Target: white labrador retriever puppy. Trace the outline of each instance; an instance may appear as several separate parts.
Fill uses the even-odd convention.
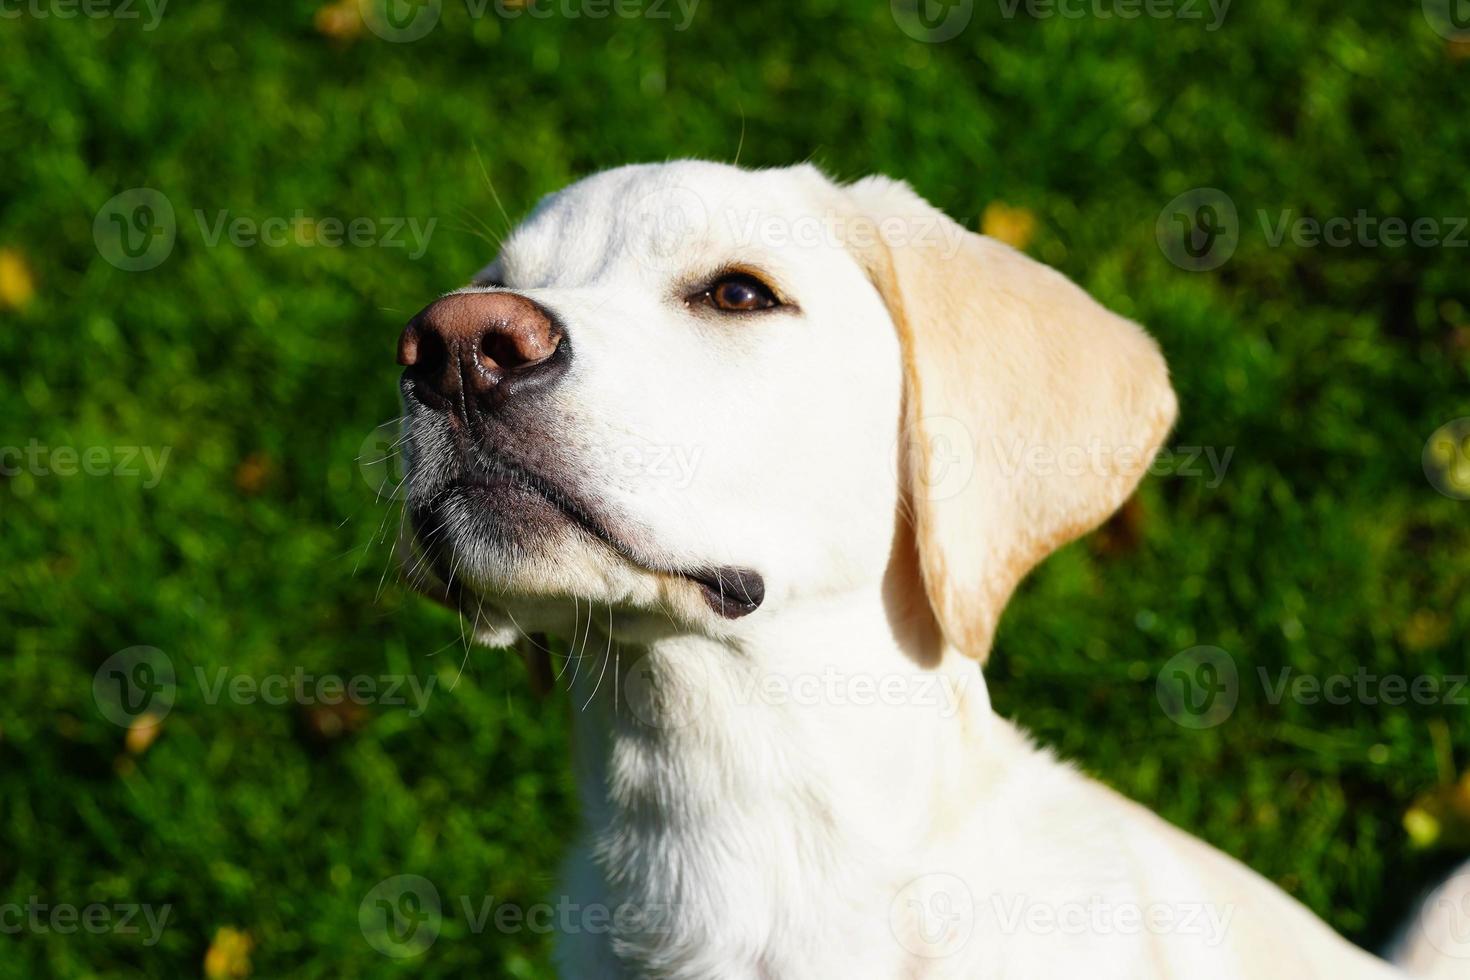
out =
[[[1160,350],[1138,326],[1105,310],[1064,277],[1000,243],[965,231],[897,181],[876,177],[839,187],[810,166],[755,172],[696,161],[601,172],[543,201],[471,287],[445,296],[415,316],[400,340],[410,465],[407,543],[433,591],[472,618],[483,643],[506,647],[542,631],[567,637],[585,832],[566,868],[559,962],[567,978],[1244,978],[1374,978],[1398,974],[1346,942],[1267,880],[1053,758],[992,712],[979,666],[1015,584],[1050,551],[1099,524],[1131,493],[1176,418],[1176,402]]]

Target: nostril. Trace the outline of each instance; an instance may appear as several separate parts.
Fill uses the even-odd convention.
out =
[[[430,376],[436,376],[442,372],[448,360],[448,350],[443,338],[435,331],[416,332],[416,339],[412,360],[403,362]]]
[[[486,368],[493,371],[510,372],[523,366],[532,359],[524,354],[513,334],[492,329],[481,338],[480,349],[482,362]]]

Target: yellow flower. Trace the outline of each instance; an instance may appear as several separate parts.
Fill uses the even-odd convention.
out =
[[[161,719],[156,715],[150,712],[145,712],[134,720],[130,726],[125,737],[125,745],[128,751],[134,755],[142,754],[155,740],[161,729]]]
[[[1442,832],[1440,822],[1423,808],[1416,806],[1404,813],[1403,824],[1413,845],[1419,848],[1426,848],[1436,844]]]
[[[250,954],[254,944],[247,933],[230,927],[221,927],[217,931],[205,957],[204,972],[208,980],[236,980],[249,976],[251,971]]]
[[[314,26],[320,34],[339,42],[348,42],[354,40],[361,34],[364,26],[358,0],[336,0],[319,8],[314,15]]]
[[[34,295],[34,279],[29,267],[23,256],[16,250],[5,248],[0,250],[0,307],[19,310],[28,305]]]
[[[1006,243],[1019,250],[1024,250],[1031,242],[1035,232],[1037,223],[1034,213],[1023,207],[1012,207],[1000,201],[993,201],[985,207],[981,222],[981,229],[984,234]]]

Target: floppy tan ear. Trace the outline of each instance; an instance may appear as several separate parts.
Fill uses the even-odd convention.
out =
[[[1021,578],[1048,553],[1100,524],[1130,496],[1173,424],[1178,407],[1157,345],[1139,326],[1106,310],[1066,277],[995,240],[967,231],[899,182],[875,176],[845,188],[859,215],[848,240],[882,297],[899,333],[905,361],[904,481],[910,501],[925,592],[948,643],[983,661],[1002,610]]]

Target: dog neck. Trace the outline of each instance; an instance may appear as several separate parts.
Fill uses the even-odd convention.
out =
[[[993,716],[982,676],[975,662],[947,649],[920,654],[913,631],[902,628],[881,595],[859,592],[779,611],[737,641],[680,634],[629,647],[591,631],[573,683],[574,739],[586,835],[570,875],[569,889],[594,890],[608,903],[669,914],[669,928],[648,937],[642,960],[706,955],[717,938],[729,939],[732,921],[753,947],[777,928],[831,928],[831,897],[880,888],[886,895],[923,869],[924,856],[942,852],[985,783],[983,749]],[[601,647],[614,661],[602,675]],[[641,948],[637,939],[624,945],[635,959]]]

